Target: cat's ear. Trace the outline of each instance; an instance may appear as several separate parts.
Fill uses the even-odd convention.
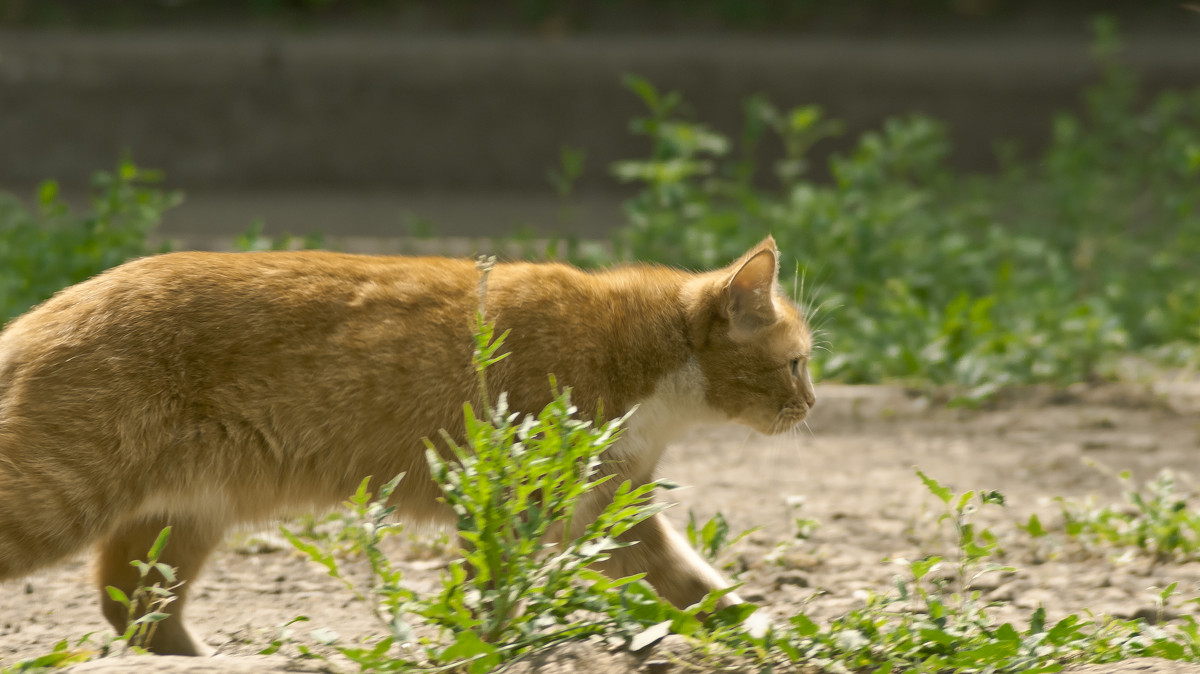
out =
[[[731,335],[735,340],[748,339],[759,329],[774,322],[776,318],[774,287],[778,273],[779,255],[772,237],[768,237],[730,267],[732,273],[725,287],[725,313],[730,323]]]

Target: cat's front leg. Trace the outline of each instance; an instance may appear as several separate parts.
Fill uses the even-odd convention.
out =
[[[701,601],[708,592],[729,587],[729,583],[693,549],[660,512],[639,524],[620,538],[626,543],[637,540],[635,544],[611,551],[611,558],[598,566],[600,570],[611,577],[617,578],[644,572],[647,580],[661,596],[682,610]],[[750,615],[743,624],[748,633],[757,637],[763,637],[773,626],[769,617],[761,610]],[[745,602],[735,592],[728,592],[717,601],[716,609]]]
[[[665,599],[682,609],[701,601],[708,592],[729,587],[729,583],[688,544],[681,534],[672,527],[660,512],[638,524],[621,536],[622,541],[635,543],[612,551],[609,559],[599,565],[600,570],[611,577],[616,578],[646,572],[646,580]],[[743,602],[735,593],[728,593],[717,603],[717,608]]]
[[[157,583],[172,590],[174,601],[164,608],[169,618],[154,624],[149,642],[144,645],[153,653],[168,655],[209,655],[213,650],[188,630],[183,619],[191,584],[211,551],[222,540],[224,527],[203,517],[177,516],[155,516],[128,521],[117,527],[100,546],[96,562],[97,581],[104,614],[119,635],[124,633],[130,616],[128,607],[113,600],[105,588],[112,586],[122,591],[126,597],[135,597],[139,586]],[[148,578],[142,578],[130,562],[144,557],[163,529],[168,525],[172,527],[171,535],[158,561],[175,568],[175,578],[168,583],[156,570]],[[143,604],[135,611],[144,612],[151,608]]]

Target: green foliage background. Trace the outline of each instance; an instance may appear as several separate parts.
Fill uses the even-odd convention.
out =
[[[895,118],[859,138],[853,150],[829,160],[832,182],[810,179],[809,149],[844,128],[813,105],[782,111],[760,96],[746,101],[744,129],[735,141],[684,115],[681,94],[659,92],[647,81],[629,75],[627,85],[648,109],[630,128],[650,140],[650,155],[613,166],[616,177],[639,186],[609,255],[591,250],[581,264],[608,264],[616,258],[652,261],[703,269],[729,262],[770,232],[786,255],[785,284],[806,306],[828,352],[814,363],[820,377],[854,383],[888,381],[951,387],[968,400],[981,399],[1006,386],[1043,382],[1069,383],[1200,364],[1200,90],[1165,93],[1147,102],[1134,74],[1121,64],[1115,24],[1102,18],[1096,22],[1096,57],[1103,66],[1103,82],[1086,91],[1083,115],[1061,114],[1051,120],[1052,142],[1040,155],[1025,159],[1012,147],[1000,146],[1001,171],[994,175],[958,175],[944,161],[951,150],[943,124],[921,115]],[[154,188],[158,176],[123,160],[113,173],[97,173],[90,210],[75,214],[63,203],[53,182],[42,185],[32,210],[10,195],[0,195],[0,320],[9,320],[56,290],[149,250],[145,236],[181,196]],[[569,200],[570,186],[582,169],[583,154],[571,150],[552,179],[560,197]],[[759,175],[758,148],[765,142],[779,142],[785,151],[769,176]],[[272,247],[254,231],[236,242],[241,249]]]
[[[39,188],[32,210],[14,195],[0,192],[0,326],[60,290],[132,258],[158,251],[149,248],[147,236],[161,220],[163,212],[182,201],[178,192],[165,192],[152,186],[162,179],[157,172],[141,169],[125,158],[113,172],[101,171],[94,174],[89,209],[78,214],[62,199],[56,181],[46,181]]]
[[[919,116],[889,119],[882,129],[864,134],[851,153],[831,158],[832,185],[807,180],[806,150],[842,128],[813,105],[782,112],[760,97],[747,102],[745,128],[737,146],[708,127],[681,117],[679,94],[661,94],[643,80],[630,76],[627,84],[646,104],[648,115],[633,122],[632,131],[652,139],[651,157],[616,165],[617,177],[641,185],[617,242],[621,256],[699,268],[725,264],[771,232],[798,275],[792,288],[828,334],[831,355],[822,362],[823,376],[850,382],[905,381],[957,386],[971,397],[985,396],[1005,385],[1038,382],[1070,383],[1114,375],[1123,358],[1132,354],[1161,365],[1195,364],[1200,331],[1200,90],[1168,93],[1143,104],[1134,75],[1119,63],[1115,25],[1103,18],[1097,22],[1096,56],[1104,66],[1104,81],[1086,92],[1086,114],[1056,116],[1050,147],[1031,161],[1020,161],[1010,147],[1002,150],[999,176],[958,175],[944,164],[950,148],[945,130],[937,120]],[[764,189],[755,178],[755,147],[769,135],[783,142],[787,157],[775,166],[774,187]]]

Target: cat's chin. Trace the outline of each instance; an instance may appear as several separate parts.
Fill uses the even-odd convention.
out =
[[[766,435],[781,435],[792,431],[798,428],[804,421],[807,417],[807,411],[802,409],[793,409],[784,409],[772,420],[767,424],[765,428],[759,426],[758,431]]]
[[[786,434],[793,431],[799,427],[807,415],[802,414],[798,417],[790,417],[786,419],[778,418],[772,420],[768,422],[750,422],[742,421],[744,425],[748,426],[759,433],[769,436]]]

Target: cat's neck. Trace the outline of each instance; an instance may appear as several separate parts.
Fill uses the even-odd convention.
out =
[[[709,277],[656,269],[636,271],[637,289],[630,291],[627,278],[618,272],[602,292],[605,297],[596,305],[599,310],[592,318],[603,335],[600,341],[606,366],[609,400],[624,400],[618,411],[623,413],[635,404],[641,408],[637,416],[656,419],[654,432],[670,439],[688,426],[713,418],[714,412],[705,401],[707,383],[696,356],[696,332],[707,333],[707,326],[697,326],[698,317],[710,315],[705,306],[710,300],[702,294],[711,284]],[[652,274],[655,283],[645,283]]]
[[[682,367],[669,373],[660,379],[651,394],[637,403],[637,409],[631,418],[630,428],[636,427],[649,438],[664,442],[674,440],[689,428],[700,424],[724,421],[723,416],[708,405],[705,399],[706,380],[696,359],[689,359]]]
[[[660,378],[652,392],[638,403],[626,423],[622,437],[613,450],[613,456],[624,463],[629,474],[645,479],[650,478],[667,445],[681,436],[690,428],[703,424],[725,421],[724,416],[705,402],[705,379],[697,361],[691,358],[681,367]]]
[[[653,394],[662,379],[683,367],[693,354],[687,316],[680,297],[686,275],[673,270],[636,267],[591,274],[561,266],[541,265],[515,265],[502,269],[492,288],[498,330],[512,330],[504,345],[513,355],[500,363],[495,373],[498,384],[522,409],[533,410],[545,404],[546,373],[552,373],[560,385],[574,388],[573,400],[584,416],[618,417]]]

